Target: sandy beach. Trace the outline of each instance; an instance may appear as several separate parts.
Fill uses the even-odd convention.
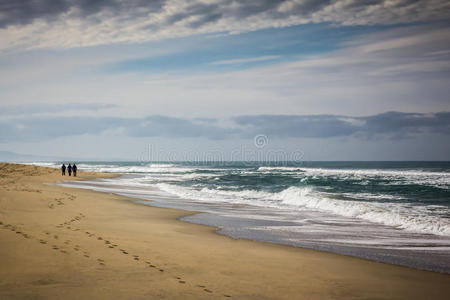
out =
[[[450,275],[423,271],[322,252],[245,240],[235,240],[215,233],[215,228],[182,222],[177,219],[192,212],[139,205],[128,198],[111,194],[61,187],[48,184],[64,180],[79,180],[115,176],[110,174],[80,172],[78,177],[61,177],[59,170],[42,167],[1,163],[0,171],[0,299],[446,299],[450,293]]]

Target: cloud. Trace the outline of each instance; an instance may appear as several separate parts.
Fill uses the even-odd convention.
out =
[[[96,111],[118,107],[114,104],[88,103],[75,103],[57,104],[35,103],[30,103],[26,105],[0,105],[0,115],[7,116],[13,116],[26,114],[27,115],[31,115],[45,113],[67,112],[70,111]]]
[[[50,23],[57,21],[59,17],[70,15],[75,18],[88,18],[101,12],[112,15],[123,15],[122,11],[133,11],[133,14],[129,16],[140,15],[139,11],[143,10],[147,13],[161,10],[165,2],[164,0],[156,0],[148,1],[142,0],[124,1],[94,0],[96,1],[84,0],[17,0],[13,1],[7,0],[0,0],[0,28],[17,25],[26,25],[32,23],[36,20],[43,20]],[[94,22],[94,20],[89,21]]]
[[[116,134],[134,137],[149,137],[194,138],[221,139],[226,138],[235,131],[234,129],[222,128],[204,121],[183,119],[164,116],[155,115],[144,118],[93,117],[42,117],[18,118],[6,121],[0,121],[0,142],[24,140],[37,141],[61,137],[83,135],[87,134],[92,135],[97,135],[108,131]]]
[[[300,137],[313,138],[324,138],[342,136],[349,136],[359,131],[358,127],[347,120],[338,116],[328,115],[261,115],[257,116],[241,116],[233,118],[237,124],[243,126],[246,137],[254,136],[260,134],[278,138]]]
[[[120,109],[100,111],[99,115],[110,115],[114,113],[129,117],[142,117],[152,114],[168,115],[180,117],[213,117],[224,118],[244,114],[320,114],[369,115],[389,111],[428,112],[450,110],[448,98],[450,87],[448,80],[450,73],[450,60],[447,52],[450,44],[450,28],[419,25],[396,28],[358,35],[346,36],[344,47],[340,44],[331,51],[305,54],[292,51],[292,57],[282,51],[252,53],[252,48],[259,49],[267,45],[267,32],[231,37],[224,40],[193,38],[195,46],[185,46],[178,40],[164,42],[160,49],[184,49],[178,53],[156,54],[145,61],[137,59],[128,64],[129,59],[117,53],[132,53],[137,57],[143,57],[156,44],[130,47],[103,47],[65,51],[41,51],[0,58],[0,68],[2,103],[22,103],[27,99],[58,103],[65,100],[90,99],[120,105]],[[234,51],[236,58],[280,54],[283,58],[265,63],[255,63],[242,66],[233,64],[218,67],[209,63],[217,60],[232,59],[233,46],[250,35],[257,35],[261,40],[251,39],[250,46],[243,51]],[[338,36],[342,28],[334,28],[313,38],[327,42],[329,36]],[[112,64],[104,57],[132,68],[113,72],[103,70]],[[298,28],[291,28],[286,42],[299,35]],[[218,44],[213,47],[205,41]]]
[[[389,112],[381,114],[363,117],[358,117],[335,115],[267,115],[239,116],[232,118],[234,124],[222,127],[216,119],[189,119],[155,115],[143,118],[91,117],[16,118],[8,121],[0,121],[0,142],[21,141],[38,141],[61,137],[84,135],[98,135],[108,131],[116,135],[134,137],[198,138],[212,140],[244,138],[252,138],[257,135],[263,134],[275,139],[296,138],[316,138],[351,137],[367,139],[380,138],[410,138],[420,135],[435,134],[450,135],[450,112],[442,112],[426,114],[420,113]]]
[[[237,133],[237,130],[229,128],[220,127],[214,124],[213,126],[210,118],[207,123],[202,120],[193,120],[155,115],[157,116],[150,116],[143,119],[132,122],[132,126],[125,128],[125,132],[131,136],[140,137],[149,137],[158,136],[180,138],[191,138],[222,139],[230,137],[233,134]]]
[[[359,132],[368,136],[391,134],[397,137],[402,137],[418,133],[429,132],[443,134],[447,135],[450,134],[450,112],[442,112],[430,114],[409,113],[391,112],[385,113],[359,119],[365,122]]]
[[[447,22],[450,15],[450,7],[447,0],[423,0],[373,0],[369,1],[347,0],[257,0],[235,1],[230,0],[200,1],[165,0],[155,1],[134,0],[98,1],[45,0],[41,1],[24,0],[20,1],[0,0],[0,50],[7,51],[41,48],[67,48],[100,45],[115,43],[135,43],[200,34],[237,33],[252,31],[267,28],[277,28],[310,23],[332,23],[342,26],[352,25],[397,24],[408,24],[420,22]]]
[[[450,134],[450,112],[444,112],[427,114],[419,113],[389,112],[365,117],[357,117],[333,115],[275,115],[241,116],[233,118],[237,123],[245,128],[245,133],[249,136],[253,136],[257,134],[263,134],[279,138],[293,137],[298,138],[322,138],[352,136],[367,138],[386,137],[407,138],[417,134],[437,133],[446,135]]]
[[[221,65],[240,64],[246,63],[259,62],[264,61],[277,59],[281,57],[277,55],[272,55],[270,56],[263,56],[248,58],[236,59],[217,61],[210,63],[212,64],[217,65]]]

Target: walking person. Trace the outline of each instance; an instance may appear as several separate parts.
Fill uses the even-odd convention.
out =
[[[76,167],[75,162],[72,167],[73,175],[75,178],[77,175],[77,165]]]
[[[62,174],[62,176],[65,176],[66,167],[64,163],[61,168]]]
[[[72,166],[69,164],[67,168],[68,172],[68,175],[71,176],[72,170]]]

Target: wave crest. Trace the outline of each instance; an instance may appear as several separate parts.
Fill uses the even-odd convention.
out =
[[[395,203],[375,203],[360,201],[340,200],[329,198],[326,194],[315,191],[312,187],[290,187],[278,193],[274,193],[252,190],[247,190],[235,191],[204,188],[200,190],[174,185],[162,183],[157,187],[166,192],[185,198],[202,201],[235,203],[248,204],[252,205],[288,209],[312,209],[352,218],[357,218],[376,223],[416,232],[427,233],[442,235],[450,235],[450,221],[432,215],[425,206],[410,205]]]

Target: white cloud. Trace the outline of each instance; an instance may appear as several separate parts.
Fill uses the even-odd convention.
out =
[[[445,28],[439,29],[423,26],[412,26],[363,36],[346,44],[345,48],[311,57],[303,57],[292,61],[233,71],[182,72],[155,70],[120,73],[99,73],[93,72],[79,73],[78,67],[61,63],[52,63],[53,73],[39,76],[38,71],[33,75],[26,63],[21,67],[15,65],[13,69],[4,68],[0,76],[4,79],[0,85],[4,102],[25,104],[30,102],[63,103],[67,101],[85,103],[93,102],[119,104],[121,109],[113,108],[98,115],[141,117],[151,114],[158,114],[183,117],[211,117],[226,118],[233,115],[248,114],[324,114],[363,115],[394,111],[418,112],[449,111],[448,95],[450,91],[448,80],[450,66],[447,59],[441,55],[426,55],[431,52],[447,52],[450,38]],[[43,70],[48,67],[47,60],[36,57],[31,70]],[[396,47],[384,47],[382,51],[367,51],[382,42]],[[94,62],[99,56],[100,50],[92,57],[86,57],[87,61]],[[105,51],[104,57],[112,55]],[[402,45],[399,41],[409,41]]]
[[[400,0],[359,1],[353,0],[319,1],[283,1],[279,3],[274,1],[229,1],[225,0],[207,1],[192,1],[169,0],[152,2],[128,1],[119,1],[114,5],[93,7],[70,6],[73,2],[66,2],[67,6],[55,11],[53,16],[47,11],[53,7],[40,9],[44,12],[41,16],[36,13],[30,14],[26,7],[23,11],[3,12],[4,16],[0,18],[0,53],[39,48],[64,48],[83,47],[119,43],[139,43],[157,40],[201,34],[238,33],[268,28],[277,28],[309,23],[329,22],[342,25],[399,24],[419,22],[431,22],[448,20],[450,13],[450,3],[445,0],[420,0],[416,1]]]

